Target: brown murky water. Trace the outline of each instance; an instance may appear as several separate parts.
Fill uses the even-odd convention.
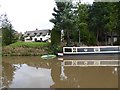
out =
[[[72,67],[72,66],[67,67],[63,66],[63,62],[58,60],[57,58],[56,58],[52,60],[44,60],[39,57],[18,57],[14,56],[16,57],[3,57],[2,66],[2,87],[17,88],[118,88],[118,72],[114,69],[117,67],[82,67],[76,66]]]

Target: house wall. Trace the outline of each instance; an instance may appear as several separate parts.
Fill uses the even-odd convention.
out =
[[[51,42],[50,41],[51,36],[47,34],[48,35],[43,36],[43,35],[40,36],[36,36],[32,37],[32,40],[27,40],[31,38],[29,37],[25,37],[25,42],[35,42],[37,40],[38,41],[42,41],[40,40],[45,41]]]
[[[30,40],[25,40],[25,42],[33,42]]]
[[[32,42],[30,39],[29,35],[28,37],[25,37],[24,40],[26,42]]]

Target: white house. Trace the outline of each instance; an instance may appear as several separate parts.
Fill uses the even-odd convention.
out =
[[[24,34],[24,41],[27,42],[50,42],[51,35],[50,34],[50,30],[49,29],[41,30],[36,29],[35,31],[26,31]]]

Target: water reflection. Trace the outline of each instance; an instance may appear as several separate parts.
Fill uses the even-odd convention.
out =
[[[41,57],[3,57],[3,63],[2,61],[3,67],[3,75],[2,79],[3,87],[18,88],[114,88],[118,87],[118,68],[116,67],[76,67],[78,66],[72,67],[65,67],[63,62],[56,59],[52,60],[43,60],[39,58]]]
[[[15,57],[5,57],[7,58],[3,58],[3,81],[2,79],[3,83],[3,87],[12,88],[48,88],[54,83],[51,78],[51,70],[48,63],[45,61],[38,61],[39,59],[38,57],[36,58],[35,59],[26,57],[22,58],[17,57],[15,60]]]
[[[51,87],[53,88],[57,88],[55,87],[60,88],[58,87],[67,88],[65,87],[72,88],[114,88],[118,87],[118,79],[117,81],[118,76],[117,72],[113,74],[112,71],[117,67],[64,67],[63,63],[61,61],[61,73],[57,75],[56,73],[56,75],[54,74],[52,75],[53,79],[53,81],[56,83]],[[62,77],[59,76],[61,76],[62,74]],[[59,77],[59,80],[58,78]]]
[[[2,83],[3,87],[9,87],[10,84],[12,84],[13,78],[13,77],[15,73],[16,68],[11,64],[7,63],[7,64],[3,62],[2,65],[3,66],[2,69],[2,77],[3,75],[2,79]]]
[[[67,79],[67,77],[64,72],[64,64],[65,63],[61,62],[61,72],[60,76],[61,80]]]

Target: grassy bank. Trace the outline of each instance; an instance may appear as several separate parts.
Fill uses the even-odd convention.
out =
[[[10,45],[6,46],[5,45],[2,49],[2,55],[5,56],[36,56],[45,54],[49,53],[48,50],[50,48],[48,48],[50,44],[51,43],[43,42],[17,42]]]
[[[15,47],[45,47],[49,45],[49,43],[47,42],[18,42],[14,43],[8,46]]]

